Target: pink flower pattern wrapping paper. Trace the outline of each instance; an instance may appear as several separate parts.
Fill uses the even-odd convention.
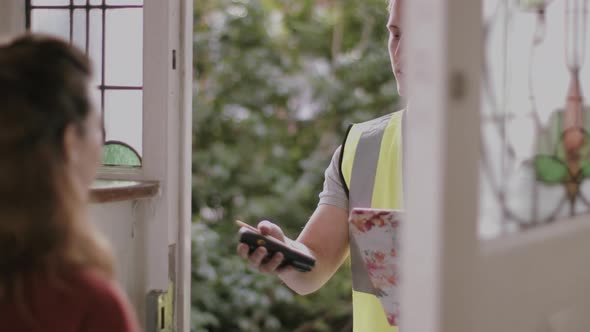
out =
[[[393,326],[399,326],[399,269],[400,259],[399,254],[401,237],[399,233],[399,226],[403,218],[403,212],[398,210],[386,210],[354,208],[351,213],[350,219],[351,227],[351,233],[355,238],[368,272],[371,281],[376,291],[376,295],[380,300],[385,312],[389,324]]]

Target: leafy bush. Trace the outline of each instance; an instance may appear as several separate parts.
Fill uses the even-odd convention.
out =
[[[194,332],[215,331],[248,331],[252,332],[275,331],[336,331],[328,327],[327,322],[347,326],[350,322],[350,280],[346,273],[338,275],[337,280],[320,293],[306,297],[298,297],[275,277],[262,275],[250,270],[239,257],[230,253],[221,236],[202,223],[195,223],[193,229],[193,258],[192,285],[193,299],[192,326]],[[316,304],[331,298],[331,304],[339,306],[331,307]]]
[[[193,186],[193,331],[350,331],[350,277],[345,265],[319,293],[304,297],[294,296],[278,279],[250,272],[245,263],[235,255],[236,231],[233,220],[237,218],[253,224],[265,218],[279,223],[290,237],[296,237],[317,204],[317,194],[321,191],[324,172],[349,123],[361,121],[394,111],[397,98],[386,47],[386,0],[313,1],[309,0],[212,0],[195,2],[195,88]]]

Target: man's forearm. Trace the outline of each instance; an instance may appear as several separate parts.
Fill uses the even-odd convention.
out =
[[[321,267],[321,262],[318,261],[315,255],[316,259],[316,263],[312,270],[308,272],[301,272],[291,268],[281,272],[278,275],[281,280],[291,289],[299,295],[306,295],[314,292],[317,290],[326,282],[327,278],[324,278]],[[313,255],[313,251],[307,250],[309,252]]]
[[[315,292],[325,284],[330,278],[333,275],[334,269],[327,268],[325,260],[315,252],[304,244],[298,241],[286,239],[286,242],[298,249],[316,258],[316,262],[312,270],[308,272],[301,272],[291,268],[278,274],[279,278],[291,289],[299,295],[306,295]]]
[[[302,295],[314,292],[323,286],[331,277],[339,267],[347,255],[348,251],[348,211],[329,205],[320,205],[316,210],[295,242],[287,238],[285,242],[298,249],[315,257],[316,263],[313,269],[309,272],[300,272],[293,269],[289,269],[278,274],[285,284],[297,293]]]

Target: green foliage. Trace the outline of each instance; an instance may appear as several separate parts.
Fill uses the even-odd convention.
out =
[[[584,178],[589,178],[590,176],[590,162],[588,161],[587,161],[583,163],[582,162],[581,175]]]
[[[318,293],[304,297],[294,295],[276,279],[251,272],[243,261],[235,255],[236,231],[233,220],[237,218],[253,224],[262,219],[269,219],[281,225],[290,237],[296,236],[317,204],[317,194],[321,191],[324,171],[348,124],[369,119],[395,110],[397,95],[387,53],[386,0],[326,1],[298,0],[213,0],[195,2],[195,70],[196,84],[194,124],[193,197],[194,230],[193,237],[193,327],[195,331],[350,331],[350,279],[346,266]]]
[[[536,174],[538,180],[548,184],[555,183],[561,183],[565,182],[568,177],[569,172],[567,166],[561,161],[555,157],[543,155],[535,156],[534,163]]]
[[[335,282],[331,282],[322,292],[306,297],[297,296],[285,286],[279,283],[275,277],[262,275],[250,270],[240,258],[225,250],[230,236],[217,233],[209,228],[205,223],[195,223],[193,229],[192,318],[192,327],[194,332],[216,331],[244,331],[253,332],[276,331],[294,331],[300,328],[304,331],[334,331],[326,327],[328,322],[333,326],[347,326],[350,316],[350,279],[346,273],[337,275]]]

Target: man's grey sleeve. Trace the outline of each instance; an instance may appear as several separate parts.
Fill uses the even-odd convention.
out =
[[[338,207],[348,211],[348,197],[347,197],[340,173],[340,164],[341,146],[339,146],[333,155],[331,162],[328,168],[326,169],[323,190],[319,195],[319,201],[318,205],[326,204]]]

